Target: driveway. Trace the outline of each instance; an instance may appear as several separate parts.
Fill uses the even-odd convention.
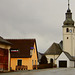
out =
[[[75,68],[56,68],[54,69],[44,69],[38,70],[26,71],[21,71],[15,72],[5,73],[1,73],[0,75],[75,75]]]

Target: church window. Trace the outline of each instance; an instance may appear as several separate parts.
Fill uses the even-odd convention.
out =
[[[69,29],[67,27],[66,32],[69,32]]]
[[[69,37],[66,38],[69,39]]]

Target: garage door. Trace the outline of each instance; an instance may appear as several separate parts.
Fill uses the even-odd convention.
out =
[[[59,61],[59,67],[67,67],[67,61]]]

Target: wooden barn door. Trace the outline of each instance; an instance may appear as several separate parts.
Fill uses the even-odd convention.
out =
[[[8,50],[0,48],[0,70],[8,70]]]
[[[4,70],[8,70],[8,50],[4,50],[4,65],[3,66]]]

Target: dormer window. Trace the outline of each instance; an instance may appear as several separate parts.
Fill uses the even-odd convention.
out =
[[[69,28],[68,29],[67,27],[66,32],[69,32]]]
[[[30,54],[31,56],[34,49],[34,47],[30,47]]]

